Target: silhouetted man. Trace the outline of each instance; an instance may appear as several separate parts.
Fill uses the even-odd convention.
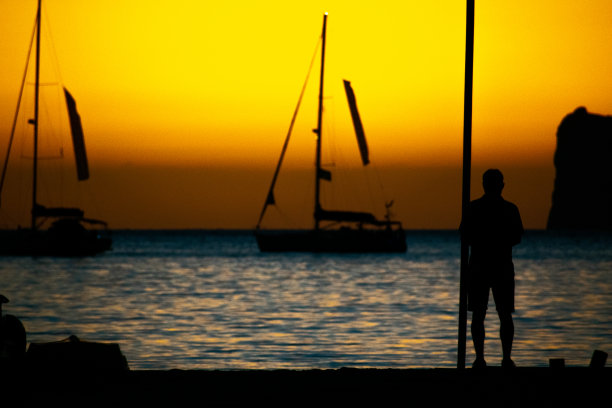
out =
[[[503,199],[501,194],[504,184],[502,173],[496,169],[489,169],[483,175],[483,186],[485,194],[481,198],[471,201],[460,230],[470,246],[470,253],[468,277],[468,310],[472,312],[471,332],[476,355],[473,368],[486,368],[484,356],[485,329],[484,325],[490,289],[492,292],[500,322],[500,334],[503,355],[502,367],[509,368],[515,366],[511,358],[512,343],[514,336],[514,327],[512,317],[514,310],[514,266],[512,260],[512,247],[520,242],[524,231],[518,208],[513,204]]]

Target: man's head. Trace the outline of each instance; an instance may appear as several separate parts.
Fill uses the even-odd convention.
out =
[[[502,190],[504,186],[503,175],[500,170],[496,169],[490,169],[484,172],[482,181],[485,194],[492,195],[501,195]]]

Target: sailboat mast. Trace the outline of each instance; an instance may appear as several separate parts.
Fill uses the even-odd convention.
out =
[[[39,113],[39,93],[40,71],[40,49],[41,27],[41,16],[42,0],[38,0],[37,23],[36,46],[36,63],[35,86],[35,96],[34,119],[33,123],[34,129],[33,158],[33,176],[32,199],[32,215],[31,226],[32,230],[36,230],[36,216],[35,212],[37,200],[37,168],[38,162],[37,158],[38,148],[38,135]]]
[[[317,136],[316,143],[316,160],[315,183],[315,229],[319,230],[319,221],[317,215],[320,209],[320,185],[321,163],[321,147],[322,123],[324,88],[324,67],[326,43],[326,26],[328,13],[326,12],[323,19],[322,40],[321,62],[320,77],[319,98],[318,111],[317,128],[314,130]]]

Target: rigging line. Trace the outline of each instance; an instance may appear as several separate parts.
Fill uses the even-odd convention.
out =
[[[56,142],[59,146],[60,153],[59,157],[63,157],[63,151],[62,128],[61,109],[54,109],[58,105],[50,103],[42,97],[42,103],[45,115],[48,130],[44,132],[45,136],[45,147],[52,146],[51,142]],[[55,98],[56,102],[61,100],[61,96],[59,92],[60,88],[55,89],[57,97]],[[56,127],[52,126],[56,123],[60,124]],[[41,121],[41,115],[39,115],[39,121]]]
[[[40,87],[47,86],[56,86],[61,85],[61,82],[39,82],[38,86]],[[27,85],[35,85],[35,82],[28,82]]]
[[[46,21],[44,22],[45,32],[49,44],[50,54],[49,56],[52,63],[58,82],[56,85],[63,85],[63,82],[60,69],[58,56],[55,46],[53,35],[54,30],[51,25],[51,19],[48,17],[46,9],[42,9],[42,18]]]
[[[370,174],[373,174],[377,183],[378,191],[382,197],[384,206],[387,204],[387,196],[378,168],[374,166],[371,169]],[[374,197],[375,193],[377,193],[373,191],[374,186],[368,184],[368,188],[370,191],[372,201],[371,205],[375,206]]]
[[[56,160],[63,159],[64,158],[63,151],[63,149],[60,154],[61,155],[53,156],[39,156],[38,159],[39,161],[44,160],[48,160],[48,161],[52,160]],[[20,157],[20,159],[29,160],[33,160],[33,156],[28,156],[24,154],[23,153]]]
[[[306,88],[316,57],[319,46],[322,42],[322,38],[319,38],[312,57],[305,81],[302,87],[295,110],[294,111],[286,137],[283,146],[279,160],[263,207],[256,227],[258,230],[268,205],[274,203],[273,192],[276,182],[284,157],[288,144],[294,125],[298,113]]]
[[[57,52],[53,35],[54,31],[46,8],[43,8],[41,18],[45,20],[43,26],[44,26],[42,34],[45,35],[48,46],[48,57],[50,61],[50,64],[54,72],[54,75],[49,82],[38,82],[39,87],[44,86],[54,87],[57,92],[57,97],[55,100],[60,101],[64,100],[63,93],[63,81]],[[64,142],[62,138],[65,129],[62,124],[61,109],[55,112],[58,125],[54,132],[49,132],[49,135],[54,137],[60,147],[60,157],[63,157],[63,148]],[[45,105],[48,119],[52,117],[48,105]]]
[[[10,135],[9,142],[5,159],[3,166],[2,174],[0,180],[0,198],[3,189],[7,168],[11,150],[14,139],[15,131],[22,98],[27,75],[28,68],[34,41],[37,24],[37,18],[35,21],[30,42],[30,45],[28,50],[24,72],[20,88],[17,104]]]
[[[283,212],[280,208],[276,207],[276,209],[278,213],[284,221],[284,223],[293,227],[295,227],[298,225],[293,218],[292,218],[287,214]]]
[[[0,210],[0,215],[3,221],[0,225],[3,229],[10,229],[9,225],[14,224],[20,225],[18,219],[11,214],[8,213]]]
[[[376,167],[374,168],[375,172],[374,172],[377,178],[379,185],[380,190],[383,197],[384,202],[385,206],[386,207],[388,203],[387,201],[388,197],[388,193],[383,184],[379,170]],[[389,202],[391,204],[394,200],[392,196]]]
[[[370,173],[364,165],[361,169],[361,173],[366,182],[361,185],[365,184],[365,188],[367,191],[366,197],[367,201],[365,205],[369,206],[370,212],[375,213],[377,208],[375,204],[375,195],[376,195],[374,190],[370,179],[371,177]],[[384,195],[383,198],[384,201]]]

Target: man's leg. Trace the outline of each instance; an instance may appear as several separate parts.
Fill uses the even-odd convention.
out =
[[[472,313],[471,332],[477,361],[481,360],[484,361],[484,352],[485,330],[484,323],[486,315],[486,310],[474,310]]]
[[[510,360],[513,342],[514,334],[514,326],[511,312],[507,312],[497,311],[500,319],[500,337],[502,345],[503,360]]]
[[[515,286],[513,269],[508,269],[507,271],[496,285],[493,286],[493,293],[500,322],[500,337],[502,345],[502,350],[503,356],[502,363],[502,367],[507,368],[513,368],[515,365],[511,358],[511,354],[513,345],[514,333],[514,326],[512,317],[512,313],[515,309],[514,304],[514,298]]]

